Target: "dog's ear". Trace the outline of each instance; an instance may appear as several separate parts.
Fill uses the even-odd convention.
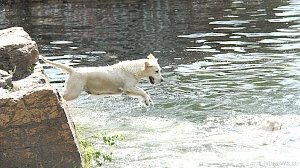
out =
[[[149,61],[145,61],[145,68],[149,67],[153,67],[152,66]]]
[[[154,55],[150,53],[147,57],[149,59],[157,59],[153,56]]]

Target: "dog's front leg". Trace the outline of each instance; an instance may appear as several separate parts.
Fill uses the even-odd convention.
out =
[[[144,99],[145,104],[148,106],[151,104],[149,103],[153,101],[152,100],[148,94],[142,89],[138,87],[133,87],[135,88],[126,89],[126,93],[129,95],[136,96],[142,96]]]

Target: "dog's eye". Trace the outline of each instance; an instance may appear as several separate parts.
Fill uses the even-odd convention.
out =
[[[154,72],[159,73],[158,69],[157,71]]]

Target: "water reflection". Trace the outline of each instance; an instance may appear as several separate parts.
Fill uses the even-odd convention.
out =
[[[261,1],[245,1],[249,10],[245,13],[242,9],[244,3],[236,3],[240,1],[227,2],[219,0],[205,2],[191,1],[148,1],[143,3],[136,1],[130,1],[122,3],[117,3],[116,1],[102,2],[89,1],[85,3],[69,4],[59,4],[52,3],[47,5],[35,4],[20,5],[16,4],[5,8],[5,12],[3,16],[2,28],[14,25],[22,25],[38,42],[42,49],[48,50],[49,41],[61,41],[63,37],[75,43],[73,47],[78,47],[79,52],[86,51],[91,51],[95,48],[124,57],[138,57],[150,51],[159,51],[163,57],[169,57],[173,55],[168,53],[176,51],[182,57],[188,57],[187,62],[192,55],[188,55],[182,51],[182,47],[188,45],[187,41],[176,38],[188,33],[202,39],[202,35],[210,37],[209,39],[213,40],[226,34],[230,37],[231,32],[236,32],[246,27],[253,27],[252,22],[255,23],[260,20],[253,20],[247,13],[257,14],[269,12],[273,10],[272,5],[265,9],[261,9],[265,4]],[[62,51],[53,50],[47,51],[50,54],[63,54],[69,51],[62,48]],[[271,1],[273,5],[282,1]],[[240,19],[232,20],[233,15]],[[258,29],[255,32],[265,32]],[[224,34],[222,30],[230,32]],[[237,26],[242,24],[243,27]]]
[[[298,157],[300,142],[299,132],[300,80],[299,33],[300,29],[299,14],[300,5],[297,1],[267,0],[246,0],[174,1],[163,0],[137,1],[89,1],[85,3],[54,3],[44,4],[34,3],[23,6],[16,4],[1,7],[0,20],[0,27],[5,28],[14,25],[22,25],[39,44],[41,52],[49,59],[75,66],[94,66],[111,64],[121,60],[141,58],[151,51],[159,58],[166,82],[154,87],[143,81],[140,85],[150,93],[155,103],[154,107],[144,108],[137,100],[126,97],[92,98],[85,95],[71,103],[74,120],[96,131],[110,130],[123,132],[128,139],[117,146],[115,161],[107,167],[263,167],[275,160],[300,163]],[[259,129],[260,121],[272,115],[278,115],[284,124],[282,130],[276,133],[265,132]],[[45,71],[57,88],[61,88],[65,76],[58,70],[49,68]]]

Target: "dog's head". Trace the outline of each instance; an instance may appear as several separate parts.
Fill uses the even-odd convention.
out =
[[[159,59],[155,58],[152,54],[149,54],[147,57],[145,64],[145,71],[150,83],[153,84],[162,82],[164,80],[161,74],[161,69],[157,61]]]

